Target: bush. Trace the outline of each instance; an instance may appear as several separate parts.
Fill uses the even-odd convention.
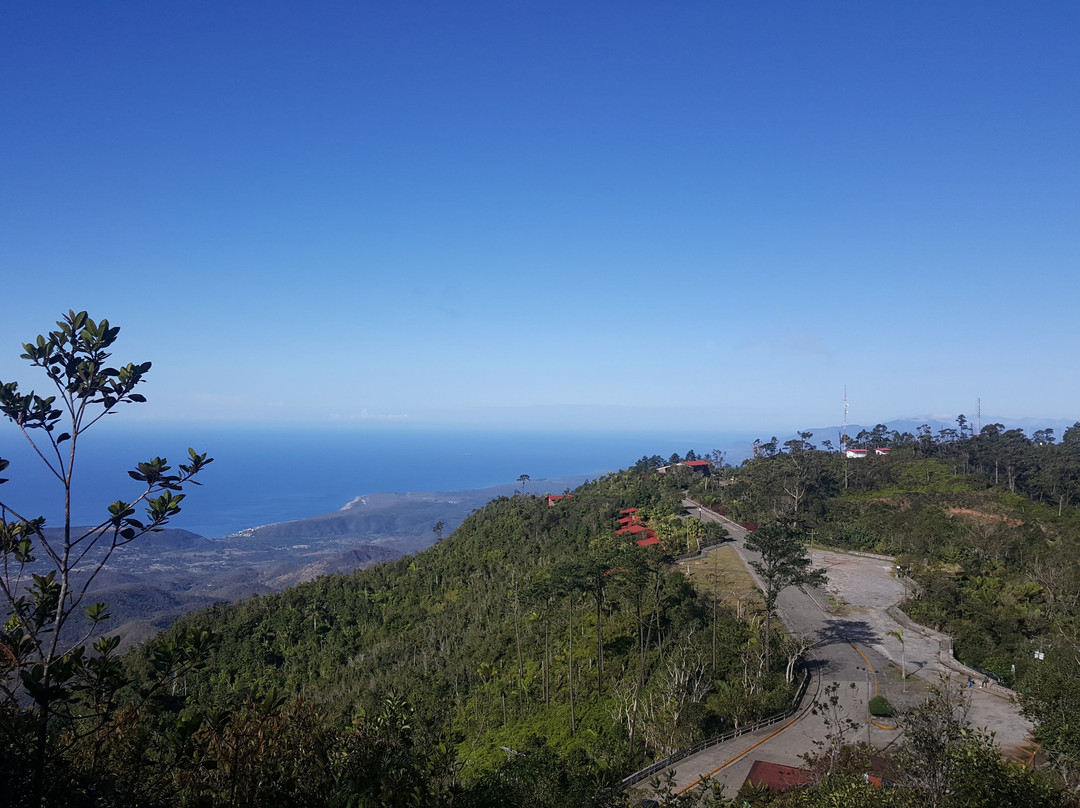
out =
[[[872,716],[877,717],[892,717],[895,712],[893,707],[885,697],[881,696],[874,696],[869,703],[869,711]]]

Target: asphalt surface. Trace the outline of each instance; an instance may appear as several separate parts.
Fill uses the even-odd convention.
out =
[[[955,685],[966,685],[970,675],[978,684],[963,691],[970,699],[968,719],[972,725],[993,731],[1004,756],[1030,760],[1030,723],[1021,716],[1011,692],[997,686],[981,688],[982,675],[961,666],[952,657],[949,638],[910,622],[896,606],[905,599],[905,583],[898,578],[892,558],[812,550],[813,566],[826,568],[829,580],[823,588],[804,592],[790,587],[779,599],[780,618],[790,634],[808,637],[815,643],[807,658],[813,679],[799,714],[788,722],[714,746],[676,764],[675,782],[679,789],[691,789],[705,776],[724,784],[726,793],[733,796],[745,779],[754,760],[759,759],[792,766],[805,765],[804,755],[819,753],[828,730],[821,715],[813,715],[809,707],[824,688],[838,683],[839,716],[859,723],[858,730],[847,730],[847,742],[868,741],[881,750],[899,742],[901,733],[886,720],[868,720],[868,698],[879,693],[897,707],[921,702],[931,686],[940,685],[943,677]],[[701,518],[723,523],[734,540],[735,550],[746,565],[757,557],[743,546],[747,531],[719,515],[701,508]],[[902,661],[907,674],[906,682],[900,675]]]

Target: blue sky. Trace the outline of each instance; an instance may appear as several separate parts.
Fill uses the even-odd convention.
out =
[[[0,324],[0,379],[28,379],[17,358],[20,343],[49,328],[61,311],[83,309],[123,327],[117,359],[155,362],[141,418],[175,421],[552,426],[628,429],[703,428],[777,431],[839,422],[846,385],[853,421],[872,423],[905,416],[983,412],[992,417],[1080,418],[1076,361],[1080,251],[1080,6],[1070,3],[506,3],[358,3],[3,3],[0,7],[0,260],[6,306]]]

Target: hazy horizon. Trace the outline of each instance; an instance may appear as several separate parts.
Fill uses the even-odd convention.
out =
[[[746,433],[689,427],[633,431],[475,426],[470,428],[407,424],[381,425],[284,425],[130,421],[120,416],[86,433],[81,444],[74,487],[73,518],[77,524],[94,524],[106,518],[105,506],[115,500],[135,496],[140,487],[129,479],[125,471],[154,456],[164,456],[174,465],[184,459],[189,445],[215,459],[200,476],[203,486],[186,488],[189,497],[173,526],[216,537],[257,525],[301,519],[338,510],[355,497],[382,492],[432,492],[482,489],[515,482],[522,473],[531,475],[530,491],[545,493],[544,480],[574,476],[592,476],[629,467],[643,456],[725,451],[725,461],[736,466],[753,454],[753,440],[776,437],[782,443],[803,429],[813,432],[812,442],[839,445],[838,425],[801,425],[798,430],[766,429]],[[0,432],[0,454],[12,464],[6,469],[3,502],[28,517],[46,515],[53,526],[62,515],[62,489],[11,424]],[[1058,439],[1072,422],[1038,421],[1025,430],[1053,428]],[[877,424],[849,422],[849,434]],[[933,431],[956,424],[950,419],[931,422]],[[917,419],[891,423],[916,425]]]

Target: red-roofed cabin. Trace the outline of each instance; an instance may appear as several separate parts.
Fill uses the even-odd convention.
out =
[[[697,472],[704,474],[705,476],[709,476],[711,472],[711,465],[710,461],[704,460],[695,460],[693,461],[685,461],[678,465],[680,465],[688,467]]]
[[[630,507],[632,508],[627,508],[620,511],[620,516],[629,515],[638,513],[638,508],[634,507]]]
[[[626,534],[624,533],[635,534],[645,532],[653,532],[644,525],[639,523],[632,523],[634,524],[629,524],[615,531],[616,535]]]
[[[570,494],[556,495],[548,494],[548,506],[551,507],[555,504],[555,502],[564,498],[571,498],[574,496]]]
[[[644,547],[649,546],[659,545],[660,541],[656,535],[650,531],[649,531],[652,535],[636,541],[636,545]]]
[[[816,779],[811,772],[793,767],[759,760],[755,760],[743,784],[749,783],[755,786],[766,786],[772,793],[779,793],[790,790],[798,786],[812,784]]]

